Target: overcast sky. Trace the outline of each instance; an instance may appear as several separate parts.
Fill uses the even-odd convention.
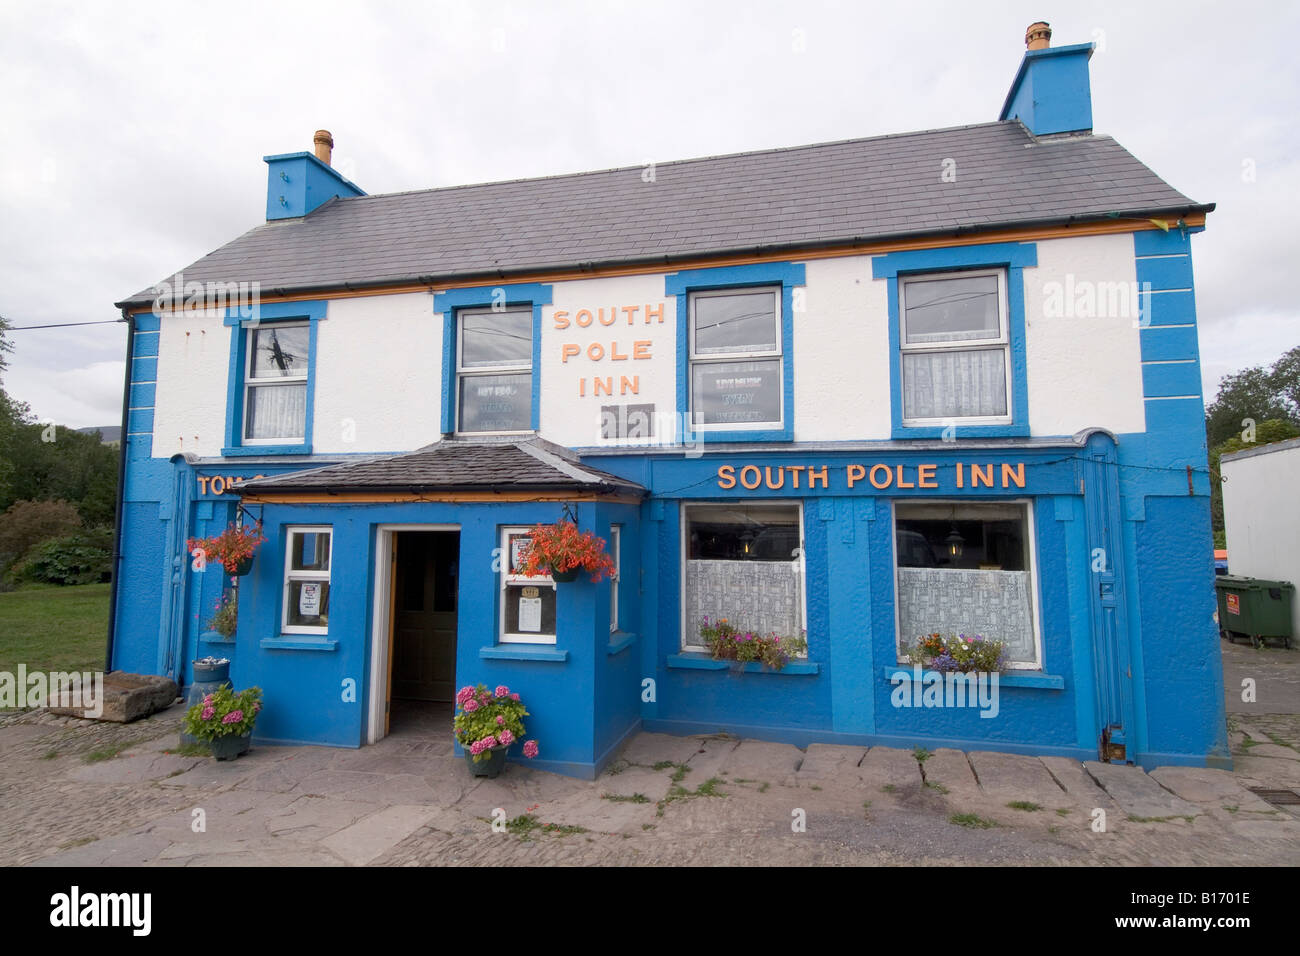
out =
[[[0,313],[19,326],[118,318],[112,303],[154,283],[265,220],[266,154],[308,150],[317,127],[334,132],[336,166],[370,194],[576,171],[993,121],[1024,51],[1024,27],[1040,17],[1053,24],[1053,46],[1095,40],[1091,73],[1094,123],[1190,198],[1219,205],[1193,244],[1204,382],[1210,398],[1223,373],[1268,362],[1300,342],[1296,226],[1300,5],[1289,3],[862,3],[772,2],[414,3],[22,3],[0,1]],[[16,347],[4,387],[43,419],[78,427],[119,423],[125,328],[108,325],[11,333]]]

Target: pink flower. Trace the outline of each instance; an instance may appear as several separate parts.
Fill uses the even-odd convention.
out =
[[[505,719],[503,715],[497,715],[496,722],[498,726],[504,725]]]
[[[207,706],[202,710],[201,716],[203,720],[210,720],[215,714],[215,710],[212,706]]]
[[[501,744],[508,746],[514,742],[515,738],[512,732],[507,728],[499,732],[498,736]]]
[[[513,701],[518,702],[521,700],[519,693],[512,693],[510,696]]]
[[[484,748],[489,748],[497,746],[497,738],[493,735],[488,735],[480,741]]]
[[[524,745],[523,751],[525,756],[529,758],[533,758],[537,756],[539,751],[537,740],[529,740]]]
[[[467,700],[474,699],[475,693],[475,689],[467,686],[458,691],[455,699],[457,704],[463,707]]]
[[[486,748],[484,742],[480,740],[481,741],[474,741],[469,748],[471,755],[477,756],[483,752]]]
[[[207,694],[203,699],[202,703],[206,706],[211,706],[213,701],[213,694]]]
[[[241,710],[233,710],[222,718],[222,724],[233,724],[242,721],[244,715]]]
[[[506,685],[500,685],[495,688],[494,695],[497,698],[502,698],[507,696],[511,693]]]
[[[462,704],[463,710],[467,713],[472,713],[479,709],[479,702],[475,699],[471,697]]]

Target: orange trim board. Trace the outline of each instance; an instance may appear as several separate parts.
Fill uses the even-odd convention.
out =
[[[585,492],[538,494],[522,492],[490,492],[433,493],[424,494],[410,493],[377,493],[365,492],[309,493],[285,492],[281,494],[266,492],[259,494],[241,494],[243,504],[343,504],[520,502],[582,501],[593,502],[638,504],[643,500],[640,496],[621,494],[601,495]]]
[[[1158,230],[1152,219],[1117,219],[1064,226],[989,231],[959,236],[922,237],[917,239],[875,242],[819,248],[784,250],[758,255],[712,256],[693,257],[673,262],[524,273],[496,280],[502,285],[652,274],[669,274],[683,269],[750,264],[772,261],[798,261],[878,254],[915,249],[929,249],[1013,241],[1024,241]],[[431,284],[407,283],[353,290],[327,290],[262,297],[264,302],[289,302],[323,298],[338,299],[476,287],[492,284],[492,280],[481,277],[462,281],[441,281]],[[1187,226],[1204,226],[1204,213],[1185,216],[1180,221]],[[152,306],[146,305],[128,310],[132,315],[152,312]]]

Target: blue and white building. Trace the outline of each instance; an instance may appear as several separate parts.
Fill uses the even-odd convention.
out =
[[[506,684],[524,696],[544,768],[591,778],[637,731],[733,733],[778,741],[940,746],[1159,764],[1229,765],[1212,582],[1209,500],[1191,249],[1212,207],[1183,196],[1092,124],[1088,44],[1052,48],[1038,23],[999,114],[984,124],[565,176],[370,196],[330,167],[330,136],[318,133],[316,152],[268,156],[267,221],[154,287],[117,303],[130,324],[123,494],[110,653],[114,668],[191,680],[190,661],[213,653],[231,658],[234,684],[265,688],[259,740],[359,747],[385,736],[393,700],[448,701],[461,684]],[[894,676],[904,646],[932,632],[981,634],[1009,645],[996,716],[973,708],[896,706]],[[615,581],[559,583],[516,575],[512,557],[530,525],[567,516],[604,538],[619,567]],[[238,632],[225,640],[205,626],[229,579],[218,570],[193,571],[185,540],[218,533],[234,520],[260,520],[267,540],[240,585]],[[763,632],[806,633],[808,652],[778,672],[719,663],[705,653],[698,626],[706,614]]]

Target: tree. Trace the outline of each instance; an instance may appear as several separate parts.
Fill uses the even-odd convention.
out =
[[[17,469],[14,447],[15,437],[20,427],[32,423],[30,408],[26,403],[19,403],[8,396],[3,387],[3,374],[8,364],[6,355],[12,352],[12,344],[5,335],[10,327],[8,320],[0,315],[0,509],[6,508],[13,499],[11,492],[13,477]]]
[[[1268,420],[1283,421],[1300,427],[1300,345],[1284,353],[1271,367],[1255,366],[1221,377],[1218,393],[1206,411],[1207,447],[1214,448],[1246,429],[1248,421],[1258,424]]]

